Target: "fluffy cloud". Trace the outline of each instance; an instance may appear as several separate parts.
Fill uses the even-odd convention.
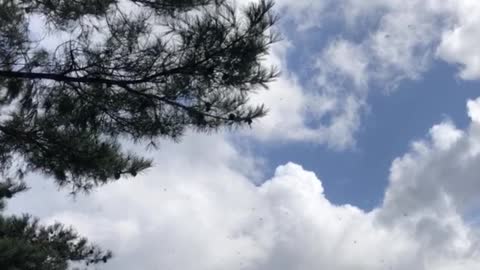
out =
[[[433,126],[427,138],[413,143],[410,151],[392,163],[390,179],[383,203],[369,213],[350,205],[333,205],[325,196],[321,181],[312,173],[293,163],[278,167],[273,177],[259,185],[253,184],[252,178],[259,177],[258,161],[231,145],[222,135],[206,136],[187,136],[181,144],[164,144],[159,153],[154,153],[156,167],[136,179],[125,179],[102,188],[88,196],[80,196],[73,202],[44,182],[32,182],[33,190],[14,200],[9,206],[11,212],[28,211],[40,215],[45,222],[57,220],[73,225],[93,240],[113,249],[117,256],[104,269],[306,269],[372,270],[395,269],[431,270],[453,269],[470,270],[480,268],[480,230],[472,220],[478,219],[478,165],[480,161],[480,99],[468,101],[468,109],[472,122],[466,130],[459,130],[449,121]]]
[[[273,54],[284,73],[280,80],[271,85],[271,93],[262,94],[261,98],[271,109],[272,116],[266,118],[262,128],[255,134],[262,139],[300,140],[324,144],[337,149],[349,148],[355,144],[355,135],[360,126],[363,112],[368,110],[368,97],[372,91],[392,91],[397,89],[402,81],[420,79],[436,58],[461,66],[459,76],[463,79],[480,79],[480,55],[476,49],[476,38],[480,32],[479,22],[480,2],[472,0],[443,0],[386,1],[382,0],[366,1],[347,0],[341,1],[277,1],[277,6],[286,22],[296,21],[296,35],[303,44],[297,44],[294,39],[288,46],[291,55],[302,54],[304,42],[314,44],[318,42],[318,37],[308,30],[314,28],[328,30],[322,38],[327,40],[316,47],[317,51],[308,57],[311,63],[307,62],[298,70],[287,70],[289,60],[285,55],[285,50]],[[298,83],[297,77],[304,73],[309,74],[310,81]],[[333,24],[339,29],[329,29]]]
[[[480,2],[473,0],[415,0],[406,2],[399,0],[376,0],[368,1],[345,0],[341,1],[322,1],[323,4],[313,4],[313,1],[280,1],[280,6],[285,11],[287,16],[296,19],[300,25],[305,16],[296,16],[304,11],[316,15],[315,23],[309,26],[323,27],[332,17],[338,21],[343,21],[348,28],[340,30],[355,32],[359,31],[366,32],[360,39],[356,38],[349,41],[363,47],[363,54],[367,54],[370,59],[373,55],[373,61],[377,67],[372,71],[392,73],[407,78],[415,78],[428,68],[428,63],[435,55],[441,59],[461,66],[460,77],[464,79],[478,79],[480,75],[479,52],[475,50],[479,28]],[[361,66],[357,69],[357,73],[365,67]],[[339,31],[338,35],[343,36]]]
[[[471,124],[466,130],[460,130],[448,121],[435,125],[424,140],[413,142],[409,152],[393,161],[383,203],[369,213],[350,205],[334,205],[326,198],[320,178],[293,163],[278,167],[271,179],[264,181],[259,159],[232,145],[224,135],[202,136],[188,135],[181,144],[164,143],[158,153],[150,153],[155,159],[155,168],[135,179],[126,179],[104,187],[89,195],[72,200],[42,179],[31,179],[32,190],[16,198],[9,206],[10,213],[28,212],[40,216],[45,223],[57,220],[73,225],[93,240],[113,249],[117,256],[104,269],[303,269],[374,270],[378,269],[449,270],[469,270],[480,268],[479,198],[478,167],[480,160],[480,99],[469,101],[467,105]],[[361,112],[366,108],[369,91],[374,87],[394,89],[402,79],[419,79],[435,55],[444,60],[463,65],[460,76],[465,79],[477,78],[476,53],[472,46],[474,37],[476,1],[379,1],[347,1],[279,1],[279,7],[288,9],[296,19],[307,18],[298,31],[325,22],[317,19],[327,13],[343,14],[346,24],[353,31],[360,25],[371,27],[359,40],[338,36],[332,37],[315,57],[312,80],[315,84],[307,86],[298,82],[299,71],[287,71],[286,49],[294,49],[295,44],[279,43],[268,60],[285,70],[282,77],[271,85],[271,90],[258,93],[253,102],[265,102],[271,113],[255,125],[250,135],[263,141],[312,141],[343,149],[353,144],[355,131],[359,128]]]
[[[479,119],[480,99],[467,101],[468,114],[472,122],[466,131],[459,130],[450,122],[441,123],[431,128],[429,134],[430,140],[413,142],[411,152],[393,162],[391,170],[391,186],[386,194],[383,208],[389,209],[391,215],[398,216],[402,212],[417,213],[426,209],[436,209],[439,215],[446,215],[441,212],[453,206],[461,215],[472,211],[479,202],[478,195],[479,184],[478,180],[480,156],[480,123]]]
[[[277,5],[287,19],[291,17],[299,24],[298,34],[309,41],[309,28],[313,26],[319,27],[331,17],[322,15],[332,13],[343,14],[340,10],[355,10],[354,17],[363,18],[374,13],[377,23],[367,26],[373,29],[365,38],[355,42],[336,35],[328,35],[325,47],[319,47],[318,52],[313,54],[313,66],[306,62],[300,70],[288,70],[287,48],[294,55],[300,53],[301,46],[294,41],[276,46],[282,50],[274,49],[270,60],[284,71],[282,77],[271,85],[271,92],[261,93],[258,98],[271,108],[270,113],[261,123],[255,133],[257,138],[268,140],[272,139],[306,141],[323,144],[338,149],[344,149],[355,145],[354,136],[360,125],[362,112],[366,110],[369,89],[377,87],[393,89],[404,78],[415,79],[426,69],[430,53],[429,47],[433,41],[430,34],[436,25],[416,21],[425,17],[417,18],[407,12],[412,10],[394,11],[388,10],[378,2],[365,7],[354,1],[337,2],[303,1],[279,1]],[[298,83],[297,76],[303,72],[311,75],[310,82]],[[345,21],[353,19],[345,14]],[[383,9],[383,13],[374,12]]]
[[[269,110],[269,115],[261,120],[259,124],[255,126],[254,130],[245,134],[263,142],[268,141],[272,142],[307,141],[322,144],[327,144],[333,148],[342,149],[352,145],[354,141],[352,130],[356,130],[359,122],[358,115],[361,101],[351,96],[347,97],[333,94],[318,93],[307,89],[298,82],[298,73],[294,71],[289,71],[287,67],[287,50],[296,49],[287,39],[274,45],[269,56],[265,60],[266,64],[276,65],[282,72],[281,77],[270,85],[270,91],[258,90],[258,95],[252,96],[252,102],[265,104]],[[41,40],[40,44],[48,49],[53,50],[62,42],[72,38],[71,33],[47,31],[41,27],[44,23],[45,18],[38,16],[32,16],[29,25],[30,34],[33,40]],[[313,15],[323,6],[320,2],[303,1],[298,1],[298,5],[294,9],[297,14],[301,14],[306,6],[312,6]],[[120,1],[124,9],[130,12],[136,12],[136,8],[127,1]],[[259,0],[249,0],[247,1],[234,1],[239,10],[247,5]],[[280,1],[276,4],[280,8],[289,6],[289,1]],[[345,106],[339,106],[344,98],[348,99]],[[343,57],[344,68],[348,68],[345,62],[349,59]],[[327,123],[323,121],[324,117],[332,120]],[[349,68],[350,71],[359,73],[353,68]]]
[[[438,49],[438,56],[448,62],[461,65],[460,78],[468,80],[480,78],[480,54],[477,49],[478,38],[480,34],[480,3],[477,1],[466,0],[462,1],[458,1],[458,5],[452,11],[456,23],[447,30],[443,32],[442,41]]]
[[[306,62],[300,70],[288,70],[289,57],[302,53],[303,46],[287,39],[275,45],[266,62],[277,65],[283,72],[281,77],[270,85],[271,91],[261,91],[252,100],[259,103],[265,103],[269,109],[269,115],[260,121],[249,135],[263,142],[268,141],[273,142],[304,141],[323,144],[336,149],[344,149],[355,145],[355,135],[361,124],[363,112],[368,110],[368,97],[372,89],[389,90],[396,89],[401,81],[418,79],[429,67],[430,62],[436,57],[461,66],[460,77],[464,79],[478,79],[480,75],[480,55],[476,49],[476,33],[480,33],[478,21],[480,9],[479,1],[472,0],[415,0],[406,2],[399,0],[376,0],[368,1],[346,0],[340,1],[276,0],[277,8],[284,22],[292,20],[296,23],[296,35],[304,42],[317,43],[316,37],[308,31],[313,27],[328,30],[325,45],[319,45],[311,56],[311,63]],[[41,18],[32,18],[31,29],[33,38],[43,39],[43,44],[52,48],[67,36],[48,34],[38,27]],[[312,80],[299,82],[298,76],[307,73]],[[258,0],[236,1],[241,6]],[[327,29],[334,25],[338,25],[338,29]]]
[[[296,73],[287,69],[286,51],[293,48],[291,43],[281,42],[273,47],[272,53],[265,62],[280,68],[284,72],[277,80],[269,85],[270,89],[266,91],[260,91],[252,97],[252,102],[265,104],[268,109],[268,115],[255,124],[252,130],[246,132],[245,135],[251,136],[263,142],[276,143],[280,142],[299,141],[323,144],[335,149],[344,149],[353,145],[354,141],[353,135],[360,122],[359,113],[364,106],[363,94],[340,92],[337,85],[327,84],[323,85],[324,91],[312,91],[299,83]],[[347,62],[350,55],[342,56],[351,49],[345,47],[339,51],[331,51],[331,57],[325,61],[335,61],[336,68],[342,70],[349,76],[356,76],[357,83],[362,84],[363,76],[354,69],[348,67]],[[361,58],[357,64],[362,65]],[[323,79],[319,76],[318,81]]]

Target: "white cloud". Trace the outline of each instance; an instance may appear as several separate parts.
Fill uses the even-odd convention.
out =
[[[260,91],[252,97],[252,103],[263,103],[268,109],[268,114],[254,125],[252,130],[245,133],[263,142],[280,142],[299,141],[325,144],[332,148],[339,149],[344,149],[354,144],[354,132],[358,127],[360,121],[359,112],[364,105],[361,97],[347,93],[340,93],[336,86],[327,84],[322,85],[323,91],[318,92],[310,90],[299,83],[296,73],[287,69],[286,58],[286,51],[294,46],[287,42],[281,42],[273,47],[272,53],[266,62],[282,69],[283,73],[277,80],[269,85],[270,89],[266,91]],[[354,77],[358,84],[362,84],[364,79],[361,74],[348,67],[347,60],[354,52],[349,48],[345,47],[331,52],[332,56],[324,61],[336,62],[336,69],[340,70],[350,77]],[[360,58],[357,64],[362,65]]]
[[[310,1],[279,1],[279,6],[286,17],[292,16],[299,24],[309,20],[309,14],[315,14],[314,26],[321,26],[329,17],[324,14],[344,14],[346,19],[352,20],[347,11],[355,12],[354,17],[362,18],[371,15],[375,17],[365,37],[356,42],[333,35],[327,36],[326,46],[319,49],[319,53],[312,55],[314,66],[305,63],[304,70],[287,70],[286,49],[297,51],[301,48],[295,48],[294,42],[279,46],[282,50],[274,50],[271,58],[284,72],[282,77],[276,82],[272,84],[270,92],[260,94],[259,98],[271,109],[270,114],[260,123],[255,135],[264,140],[275,139],[305,141],[324,144],[336,149],[344,149],[355,145],[355,135],[359,128],[363,112],[368,108],[367,100],[370,88],[395,89],[402,79],[417,79],[428,66],[434,34],[435,25],[432,16],[417,17],[411,11],[417,9],[420,4],[413,5],[397,10],[382,2],[361,5],[359,1],[330,2]],[[311,74],[311,82],[298,82],[297,77],[302,71]],[[299,35],[310,35],[307,27],[299,27]],[[306,38],[307,42],[314,39]]]
[[[268,115],[261,119],[253,126],[252,130],[247,131],[245,134],[252,136],[261,141],[270,143],[298,141],[317,143],[324,144],[335,149],[344,149],[351,146],[354,142],[353,133],[359,126],[360,115],[359,112],[363,107],[362,100],[353,95],[342,95],[338,93],[308,93],[296,80],[283,76],[270,85],[271,90],[258,93],[254,100],[261,102],[267,106],[268,110]],[[326,123],[325,119],[330,119]]]
[[[355,145],[355,135],[360,126],[363,112],[368,110],[368,96],[372,89],[391,90],[397,88],[400,82],[406,79],[418,79],[426,71],[435,56],[445,60],[462,66],[460,76],[465,79],[475,79],[480,76],[480,57],[475,46],[478,29],[477,16],[480,11],[480,4],[474,0],[417,0],[409,1],[393,0],[389,1],[381,0],[364,1],[352,0],[335,1],[289,0],[277,0],[277,7],[284,21],[291,19],[297,24],[298,36],[302,36],[305,42],[317,42],[308,30],[313,26],[321,28],[331,22],[340,25],[338,32],[326,36],[326,46],[318,48],[318,53],[312,55],[312,63],[305,63],[304,70],[288,70],[287,50],[299,52],[302,48],[286,41],[275,45],[267,62],[275,64],[283,71],[283,75],[275,82],[271,84],[271,91],[261,92],[252,100],[265,103],[270,110],[270,114],[258,124],[250,135],[263,141],[302,141],[324,144],[336,149],[344,149]],[[317,84],[297,80],[299,75],[305,72],[311,75],[311,81]],[[45,44],[49,44],[65,37],[48,35]],[[36,19],[32,24],[32,32],[43,33],[35,24]],[[257,0],[237,2],[240,6]],[[350,38],[356,32],[363,33],[354,38]],[[341,22],[345,22],[345,27],[341,26]]]
[[[114,249],[117,256],[105,269],[286,269],[332,269],[345,270],[408,269],[419,270],[476,269],[480,267],[480,233],[476,223],[479,218],[478,180],[480,159],[480,99],[468,101],[468,114],[472,121],[467,130],[460,130],[448,121],[435,125],[425,140],[414,142],[409,152],[393,161],[383,204],[369,213],[350,205],[333,205],[325,196],[321,182],[315,175],[292,163],[279,167],[272,179],[259,186],[254,184],[261,173],[257,166],[258,160],[241,152],[220,135],[195,137],[188,135],[180,145],[165,143],[155,156],[156,167],[138,179],[124,180],[105,187],[87,197],[80,197],[74,202],[64,203],[65,196],[43,182],[33,183],[35,189],[14,200],[9,207],[12,212],[27,211],[42,217],[44,221],[60,220],[72,224],[92,239]],[[476,1],[457,1],[359,1],[335,1],[353,30],[362,19],[372,27],[365,36],[356,41],[335,36],[317,56],[319,65],[314,80],[319,91],[305,87],[298,82],[297,71],[285,71],[287,43],[279,43],[269,61],[283,68],[285,74],[266,92],[261,92],[253,101],[265,102],[271,113],[254,126],[251,135],[263,141],[311,141],[341,148],[351,146],[372,85],[393,89],[404,79],[417,79],[426,71],[435,51],[440,58],[463,65],[460,76],[465,79],[476,79],[480,70],[474,45]],[[305,29],[335,3],[324,1],[280,1],[279,5],[308,21],[298,29]]]
[[[284,270],[299,269],[375,270],[392,269],[433,270],[454,269],[469,270],[480,268],[480,230],[470,219],[478,218],[478,183],[480,151],[472,152],[480,143],[480,123],[474,120],[465,131],[459,130],[449,121],[433,126],[428,138],[413,143],[410,151],[393,162],[383,204],[369,213],[350,205],[334,205],[325,196],[321,181],[312,173],[293,163],[278,167],[273,177],[261,185],[254,185],[245,172],[256,171],[255,160],[241,153],[220,135],[208,136],[187,136],[181,144],[165,143],[155,155],[156,167],[136,179],[125,179],[107,186],[88,196],[62,204],[67,199],[52,187],[38,188],[48,182],[32,182],[34,189],[16,199],[9,205],[10,211],[19,212],[23,209],[42,216],[44,221],[60,220],[73,225],[92,239],[115,250],[116,256],[104,269],[243,269]],[[472,118],[480,108],[480,99],[468,103],[469,114]]]
[[[345,40],[333,40],[325,49],[321,58],[317,60],[316,66],[320,71],[320,79],[328,73],[332,73],[338,76],[345,75],[348,79],[352,80],[356,89],[361,89],[366,87],[369,80],[367,70],[369,61],[361,47]]]
[[[467,102],[468,114],[472,121],[477,122],[475,123],[480,123],[480,101],[478,100],[470,100]]]
[[[392,215],[398,215],[400,211],[415,212],[425,209],[437,209],[439,215],[449,215],[440,213],[450,205],[462,213],[469,210],[479,202],[478,197],[478,162],[480,162],[480,124],[476,118],[476,114],[480,108],[480,99],[468,102],[468,113],[472,121],[467,131],[458,130],[448,121],[435,126],[430,131],[430,139],[412,144],[412,151],[404,156],[395,160],[392,166],[390,179],[393,184],[387,192],[384,207],[392,210]]]
[[[469,0],[458,1],[457,6],[452,6],[451,12],[454,19],[454,24],[450,25],[450,27],[443,32],[442,41],[438,49],[438,56],[448,62],[461,65],[460,77],[465,80],[480,79],[480,53],[477,48],[480,34],[480,2]]]
[[[366,1],[349,0],[339,1],[298,1],[284,0],[277,3],[285,20],[291,19],[297,23],[296,36],[300,36],[303,42],[317,43],[317,36],[308,31],[313,27],[321,28],[330,23],[340,25],[337,32],[326,34],[326,45],[318,48],[318,52],[311,57],[313,65],[307,62],[303,65],[302,70],[288,70],[285,49],[273,56],[284,72],[284,76],[271,86],[271,92],[262,94],[261,98],[271,109],[270,116],[266,118],[256,135],[265,141],[273,139],[304,141],[324,144],[337,149],[344,149],[355,145],[355,135],[360,126],[364,111],[368,110],[368,98],[372,90],[389,92],[397,89],[402,81],[420,79],[436,58],[461,65],[460,77],[464,79],[480,79],[480,54],[476,49],[476,37],[480,30],[477,13],[480,12],[480,2],[472,0],[443,0],[386,1],[382,0]],[[293,51],[292,56],[301,51],[302,44],[297,45],[293,40],[286,48]],[[310,74],[311,82],[298,82],[297,77],[303,73]]]
[[[379,65],[376,71],[385,70],[395,71],[397,76],[403,75],[407,78],[415,78],[428,68],[428,62],[436,56],[432,52],[436,52],[437,57],[450,63],[460,65],[460,77],[467,80],[480,79],[480,53],[476,50],[477,38],[480,32],[480,2],[473,0],[414,0],[410,1],[392,0],[382,0],[362,1],[354,0],[332,1],[295,1],[288,0],[279,2],[287,16],[296,19],[299,24],[306,18],[301,13],[315,14],[315,19],[309,26],[323,26],[332,19],[345,22],[347,26],[346,30],[351,32],[364,31],[368,33],[355,42],[362,44],[369,57],[378,57],[374,64]],[[322,2],[322,4],[312,4],[317,2]],[[333,36],[328,38],[337,39]]]

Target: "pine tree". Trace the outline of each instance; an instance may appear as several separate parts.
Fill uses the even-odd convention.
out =
[[[72,229],[59,224],[44,226],[30,216],[7,216],[2,213],[6,199],[27,188],[19,181],[29,172],[42,173],[53,178],[60,187],[71,187],[73,193],[85,191],[128,175],[134,176],[151,166],[151,161],[122,149],[119,140],[129,139],[154,145],[161,139],[179,140],[187,129],[208,132],[221,128],[248,125],[266,113],[264,106],[251,106],[248,101],[250,93],[265,86],[278,75],[276,69],[264,65],[262,60],[277,37],[272,29],[277,17],[272,13],[273,1],[260,0],[242,10],[225,0],[0,0],[0,178],[0,245],[0,269],[68,269],[73,262],[88,265],[107,262],[113,255],[89,244]],[[29,24],[34,17],[40,17],[49,33],[69,36],[55,48],[46,48],[29,34]]]
[[[34,171],[52,176],[60,186],[69,186],[75,192],[89,189],[127,175],[134,176],[151,165],[149,160],[122,150],[118,139],[128,138],[138,142],[150,142],[154,144],[161,138],[178,140],[187,129],[206,132],[224,127],[249,125],[267,112],[263,106],[253,106],[248,102],[250,93],[266,86],[277,74],[275,68],[263,65],[263,58],[277,37],[272,29],[277,17],[272,12],[273,2],[264,0],[239,8],[225,0],[0,0],[0,170],[11,174],[13,170],[20,175]],[[70,37],[53,49],[43,48],[39,40],[33,40],[28,31],[29,22],[34,15],[42,17],[50,33],[66,33]]]
[[[112,256],[112,252],[105,252],[95,246],[89,245],[86,239],[79,237],[77,233],[71,228],[66,228],[59,223],[49,226],[44,226],[39,224],[38,220],[28,215],[24,215],[19,217],[0,215],[0,269],[9,270],[64,270],[75,265],[89,266],[107,262]],[[14,184],[10,182],[5,182],[0,184],[0,214],[5,206],[5,200],[10,198],[17,193],[23,191],[26,187],[21,184]]]

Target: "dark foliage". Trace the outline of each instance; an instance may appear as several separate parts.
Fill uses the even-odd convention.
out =
[[[248,104],[249,94],[270,82],[278,74],[274,68],[264,66],[262,60],[271,45],[277,39],[271,28],[276,22],[271,1],[260,1],[243,9],[237,8],[228,1],[215,0],[0,0],[0,169],[5,173],[17,165],[19,176],[31,171],[37,171],[54,177],[59,185],[72,187],[73,191],[86,190],[119,178],[125,174],[134,176],[151,165],[150,161],[123,151],[117,141],[121,138],[129,138],[138,141],[155,141],[162,138],[178,140],[188,128],[207,133],[222,127],[250,125],[255,119],[264,115],[266,111],[263,107],[254,107]],[[61,33],[68,38],[55,48],[51,49],[39,47],[39,41],[30,39],[28,24],[34,15],[45,19],[45,27],[52,33]]]
[[[26,215],[20,217],[0,215],[0,269],[9,270],[63,270],[67,269],[75,264],[80,268],[107,262],[113,255],[109,252],[105,252],[95,246],[89,245],[86,239],[79,237],[77,233],[70,228],[66,228],[60,224],[55,224],[51,226],[44,226],[39,224],[38,220]],[[24,190],[26,186],[7,182],[0,182],[0,214],[5,204],[5,199],[9,199],[16,193]]]

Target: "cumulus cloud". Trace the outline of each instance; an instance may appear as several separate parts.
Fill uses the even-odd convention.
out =
[[[480,79],[480,54],[477,49],[478,38],[480,35],[480,3],[477,1],[471,1],[465,0],[463,1],[458,1],[458,5],[452,9],[455,24],[451,25],[450,28],[443,32],[441,44],[438,49],[438,56],[448,62],[460,65],[460,77],[465,80]]]
[[[151,153],[155,160],[155,168],[135,179],[125,179],[102,188],[92,194],[71,200],[42,179],[31,179],[32,190],[13,200],[8,207],[11,213],[28,212],[40,216],[44,222],[60,221],[73,225],[93,240],[115,251],[116,257],[104,269],[263,269],[305,269],[372,270],[389,269],[438,270],[449,269],[468,270],[480,268],[479,194],[480,132],[480,98],[466,103],[471,122],[468,128],[460,130],[449,120],[432,127],[425,139],[413,142],[409,151],[392,162],[388,184],[382,204],[368,213],[352,205],[334,205],[326,198],[321,179],[296,164],[290,163],[279,167],[269,180],[262,179],[261,160],[235,147],[224,135],[202,136],[188,135],[181,144],[163,143],[159,153]],[[334,36],[316,56],[313,75],[314,86],[307,87],[298,81],[298,71],[287,70],[286,50],[296,46],[287,42],[277,44],[268,61],[286,70],[269,91],[259,93],[252,101],[266,103],[271,113],[255,125],[250,135],[263,141],[273,142],[295,140],[323,143],[339,149],[354,145],[354,135],[360,124],[360,115],[367,105],[368,94],[372,87],[394,89],[401,80],[419,78],[435,55],[449,62],[463,65],[459,75],[465,79],[477,78],[476,53],[472,46],[476,19],[467,19],[476,9],[476,1],[359,1],[279,1],[279,6],[300,17],[315,18],[336,8],[336,14],[344,14],[348,27],[355,29],[356,23],[368,17],[372,28],[359,40]],[[298,31],[302,31],[312,25],[305,24]]]
[[[480,30],[478,21],[480,9],[479,1],[463,0],[442,0],[386,1],[382,0],[366,1],[347,0],[341,1],[290,1],[286,0],[276,3],[285,21],[294,21],[297,25],[295,36],[300,38],[301,42],[318,43],[318,37],[308,30],[313,28],[322,29],[329,29],[322,38],[326,40],[309,57],[312,63],[307,62],[298,70],[288,70],[288,60],[284,50],[273,54],[285,74],[276,82],[271,85],[272,92],[260,96],[271,109],[272,117],[267,117],[262,128],[256,134],[263,139],[299,140],[324,144],[337,149],[344,149],[355,145],[355,135],[361,124],[363,114],[368,108],[368,97],[372,91],[380,91],[389,92],[398,89],[401,82],[405,80],[418,80],[428,71],[432,62],[437,59],[458,65],[460,69],[459,76],[463,79],[480,79],[480,55],[476,49],[476,38]],[[291,55],[301,54],[304,47],[293,40],[288,46]],[[303,73],[309,74],[310,81],[299,83],[297,77]],[[326,26],[335,24],[337,29],[331,29]]]
[[[279,166],[271,178],[257,185],[251,180],[259,169],[257,160],[234,147],[222,135],[208,136],[187,136],[181,145],[165,143],[159,153],[154,153],[156,167],[146,174],[134,179],[125,179],[100,189],[89,196],[81,196],[74,201],[68,200],[45,181],[32,183],[34,189],[16,199],[8,206],[11,212],[33,209],[46,222],[57,220],[73,225],[93,240],[113,249],[117,256],[104,269],[259,269],[330,269],[349,270],[402,269],[423,270],[452,269],[471,270],[480,267],[480,233],[478,225],[471,221],[478,217],[478,165],[480,161],[480,122],[477,115],[480,110],[480,99],[468,101],[468,110],[472,121],[466,130],[459,130],[449,120],[433,126],[425,139],[413,143],[409,152],[393,161],[388,185],[383,203],[372,211],[366,212],[352,205],[334,205],[327,199],[320,179],[314,174],[293,163]]]
[[[368,109],[368,96],[371,89],[395,89],[403,79],[418,79],[428,68],[436,50],[437,56],[450,62],[459,64],[465,67],[460,76],[467,79],[475,78],[476,66],[475,45],[473,30],[476,24],[472,19],[477,5],[471,1],[408,1],[357,1],[353,0],[337,1],[302,1],[278,0],[277,10],[287,22],[291,17],[296,24],[298,35],[306,42],[310,42],[308,30],[312,27],[327,29],[328,24],[343,21],[346,25],[326,36],[326,45],[312,55],[312,63],[306,63],[301,70],[288,70],[288,51],[290,56],[301,53],[302,47],[287,39],[275,45],[266,62],[278,66],[283,72],[281,77],[270,85],[271,90],[267,92],[260,91],[252,100],[267,105],[271,114],[262,120],[249,135],[262,141],[306,141],[325,145],[337,149],[344,149],[355,145],[355,135],[360,126],[363,112]],[[30,28],[33,39],[43,39],[42,44],[53,49],[62,40],[69,38],[65,34],[53,33],[48,34],[38,27],[42,18],[34,17],[31,22]],[[298,77],[303,73],[310,74],[311,82],[299,82]],[[365,32],[360,37],[352,38],[347,34],[359,31]],[[258,0],[236,2],[239,7]]]
[[[286,41],[275,45],[266,62],[278,67],[283,71],[281,76],[274,82],[269,85],[270,90],[260,91],[252,97],[252,103],[263,103],[268,109],[268,114],[254,125],[253,129],[244,133],[261,141],[271,143],[299,141],[323,144],[335,149],[344,149],[354,144],[354,132],[360,124],[359,111],[363,108],[365,100],[361,98],[362,94],[345,92],[341,93],[336,85],[327,84],[323,85],[323,91],[312,91],[300,83],[295,72],[287,69],[286,51],[292,48],[292,44]],[[335,68],[343,71],[348,76],[355,76],[358,84],[362,84],[364,79],[362,74],[356,70],[348,67],[347,60],[356,52],[351,52],[349,56],[342,54],[350,52],[351,48],[341,48],[340,51],[331,51],[331,57],[325,61],[335,61]],[[361,58],[357,64],[362,65]],[[323,79],[319,76],[318,81]]]
[[[462,213],[468,212],[478,204],[478,176],[480,172],[477,165],[480,160],[480,122],[478,116],[480,108],[480,99],[468,101],[467,106],[471,123],[468,129],[464,131],[458,129],[449,121],[436,125],[430,129],[428,140],[419,141],[412,143],[412,150],[407,154],[393,162],[391,170],[391,186],[386,195],[383,207],[389,209],[392,214],[397,216],[401,211],[413,213],[421,211],[426,208],[437,209],[439,215],[444,215],[443,210],[450,206]]]
[[[363,47],[363,53],[374,59],[375,65],[379,67],[372,71],[385,72],[391,76],[403,76],[410,79],[418,76],[428,68],[428,62],[435,57],[460,66],[460,77],[467,80],[480,78],[480,55],[476,49],[477,37],[480,30],[479,22],[480,2],[472,0],[417,0],[409,1],[393,0],[389,1],[381,0],[363,1],[345,0],[343,1],[322,1],[323,4],[319,5],[300,1],[286,1],[280,2],[287,15],[297,19],[299,24],[305,18],[294,14],[300,14],[306,10],[310,13],[316,14],[316,23],[310,26],[322,26],[333,16],[326,16],[335,13],[334,19],[345,23],[347,28],[342,30],[347,32],[366,31],[362,38],[356,38],[349,41]],[[364,68],[359,66],[358,71]],[[331,39],[337,39],[334,35]]]
[[[270,115],[263,120],[255,133],[257,138],[268,140],[272,139],[306,141],[324,144],[336,149],[344,149],[355,145],[355,134],[360,127],[361,115],[367,108],[368,91],[374,86],[393,90],[403,78],[415,79],[426,69],[430,53],[428,49],[432,39],[429,34],[435,26],[427,23],[417,23],[422,18],[417,18],[406,10],[390,12],[379,3],[364,7],[354,1],[336,2],[322,1],[278,1],[278,7],[286,18],[292,17],[297,23],[299,35],[309,40],[309,27],[319,27],[330,18],[322,15],[331,13],[342,14],[341,9],[355,10],[355,16],[362,17],[369,16],[368,11],[377,17],[375,25],[368,25],[374,29],[361,40],[355,42],[340,36],[328,35],[325,47],[318,48],[319,52],[312,54],[313,64],[305,63],[302,70],[288,70],[287,48],[294,55],[300,52],[294,41],[284,43],[274,48],[270,61],[280,67],[284,72],[277,82],[271,84],[271,92],[261,93],[257,98],[270,108]],[[297,78],[303,71],[311,75],[310,82],[299,83]],[[373,11],[384,9],[383,13],[378,14]],[[346,19],[352,20],[350,15],[344,14]]]
[[[330,29],[325,37],[326,41],[324,45],[319,45],[311,56],[312,63],[305,63],[300,70],[289,69],[289,58],[301,53],[303,47],[288,39],[276,44],[266,62],[278,66],[282,71],[282,76],[275,82],[271,84],[268,92],[261,91],[251,101],[265,104],[269,109],[269,115],[260,121],[249,135],[263,142],[268,141],[273,142],[304,141],[323,144],[335,149],[345,149],[355,145],[355,136],[360,127],[363,113],[368,109],[368,97],[372,89],[389,91],[397,88],[401,81],[419,79],[428,68],[435,57],[460,66],[460,77],[464,79],[478,79],[480,75],[480,55],[476,49],[476,33],[480,32],[477,21],[480,5],[478,1],[466,0],[415,0],[406,2],[399,0],[376,0],[368,1],[346,0],[342,1],[278,0],[276,4],[282,20],[295,22],[296,35],[304,42],[318,43],[308,30],[313,27],[324,29],[331,28],[331,24],[339,25],[337,30]],[[44,45],[52,47],[66,37],[62,35],[47,35],[44,30],[38,28],[40,18],[32,18],[31,31],[36,39],[44,38]],[[310,81],[299,81],[299,76],[304,73],[309,74]],[[259,0],[237,1],[239,7]]]

